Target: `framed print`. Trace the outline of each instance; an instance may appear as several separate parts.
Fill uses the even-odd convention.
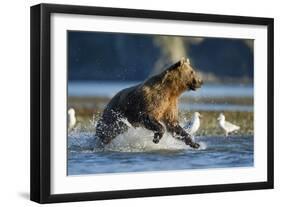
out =
[[[262,189],[273,189],[273,19],[267,18],[202,14],[64,5],[41,4],[31,7],[31,200],[42,203],[78,201],[202,193]]]

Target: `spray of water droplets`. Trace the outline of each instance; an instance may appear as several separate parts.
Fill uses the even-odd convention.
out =
[[[100,141],[95,135],[95,129],[97,121],[93,118],[88,125],[83,126],[79,124],[71,131],[68,134],[68,150],[73,151],[96,152],[110,151],[121,152],[145,152],[161,150],[173,151],[182,150],[194,150],[181,141],[174,138],[169,133],[165,133],[164,135],[158,144],[152,143],[153,137],[153,132],[141,127],[134,128],[126,119],[122,119],[123,122],[128,125],[129,128],[127,132],[121,134],[114,139],[107,145],[103,145]],[[208,146],[203,142],[199,142],[200,146],[199,150],[204,150]]]

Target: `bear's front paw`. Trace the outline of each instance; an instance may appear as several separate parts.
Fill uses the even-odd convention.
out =
[[[200,146],[200,144],[193,142],[189,145],[193,148],[198,149]]]
[[[154,138],[153,141],[155,144],[159,143],[160,139],[158,138]]]
[[[158,132],[154,134],[154,138],[153,141],[155,144],[159,143],[159,142],[163,135],[164,134]]]
[[[185,142],[186,145],[188,145],[193,148],[198,149],[200,146],[200,144],[194,142],[190,139],[186,139]]]

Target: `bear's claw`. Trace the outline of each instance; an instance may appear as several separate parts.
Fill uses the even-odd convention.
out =
[[[198,149],[200,146],[200,144],[194,142],[190,139],[186,139],[185,142],[186,145],[188,145],[193,148]]]
[[[162,132],[158,132],[154,134],[153,142],[156,144],[159,143],[160,139],[162,138],[163,134]]]
[[[190,144],[190,147],[197,149],[200,147],[200,144],[193,142]]]
[[[153,141],[155,144],[159,143],[160,139],[158,138],[154,138]]]

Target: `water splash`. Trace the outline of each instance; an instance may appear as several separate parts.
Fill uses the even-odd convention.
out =
[[[128,125],[129,128],[127,132],[121,134],[114,139],[107,145],[103,145],[100,141],[95,135],[96,120],[91,120],[89,126],[78,126],[72,131],[68,135],[68,149],[71,151],[99,152],[109,151],[120,152],[139,152],[162,151],[167,151],[190,150],[195,150],[185,144],[181,141],[176,139],[169,133],[165,133],[158,144],[153,143],[153,132],[141,127],[133,128],[128,121],[124,119],[123,122]],[[199,142],[200,146],[199,150],[205,150],[207,147],[204,142]]]

